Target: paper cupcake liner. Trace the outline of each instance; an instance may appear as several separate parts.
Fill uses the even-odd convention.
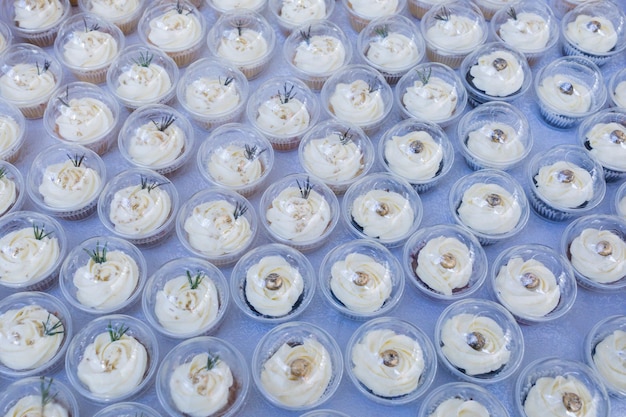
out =
[[[143,237],[138,237],[124,236],[123,238],[129,242],[135,245],[145,247],[150,247],[154,246],[158,244],[168,236],[173,230],[174,222],[171,222],[169,226],[161,231],[154,235]]]
[[[31,106],[25,107],[19,107],[20,112],[21,111],[25,118],[30,119],[37,119],[42,118],[44,113],[47,106],[47,101],[42,103]]]
[[[493,15],[499,10],[496,8],[494,8],[483,5],[477,4],[477,5],[483,14],[484,18],[488,21],[492,19]]]
[[[360,17],[356,15],[350,9],[350,15],[349,17],[350,23],[352,27],[356,32],[360,33],[371,21],[371,19],[368,19]]]
[[[547,108],[539,101],[540,113],[546,122],[551,125],[558,128],[566,129],[572,127],[578,123],[579,118],[570,117],[558,114]]]
[[[22,38],[29,43],[33,44],[40,47],[44,47],[51,46],[54,42],[58,33],[59,25],[55,27],[39,33],[31,33],[17,32],[18,36]]]
[[[474,171],[478,171],[486,168],[488,168],[483,165],[477,162],[475,159],[468,156],[464,156],[464,159],[467,165]]]
[[[529,201],[532,207],[539,215],[548,220],[558,222],[568,220],[574,217],[573,213],[568,213],[554,208],[549,205],[539,198],[535,190],[531,190],[529,194]]]
[[[39,281],[32,283],[19,288],[6,286],[7,288],[18,289],[21,291],[37,291],[44,292],[51,287],[54,282],[58,277],[58,274],[60,269],[60,265],[52,271],[44,278]]]
[[[305,77],[297,77],[300,79],[312,90],[315,91],[320,91],[322,88],[324,84],[329,77],[330,76],[320,77],[312,76],[309,76]]]
[[[420,194],[425,192],[429,190],[435,186],[438,181],[437,179],[432,179],[434,180],[426,183],[411,183],[412,187]]]
[[[257,77],[267,68],[270,61],[271,54],[261,62],[254,65],[241,65],[237,68],[245,75],[248,80],[252,80]]]
[[[617,171],[603,166],[603,170],[606,183],[607,182],[615,182],[620,181],[626,179],[626,171]]]
[[[216,127],[220,126],[224,124],[236,122],[240,120],[244,108],[243,105],[240,109],[231,114],[219,117],[214,117],[208,116],[207,118],[195,115],[191,115],[192,119],[202,128],[206,130],[210,130]]]
[[[405,72],[399,74],[397,73],[390,73],[382,71],[380,71],[383,76],[389,85],[392,86],[396,84],[405,73]]]
[[[23,142],[23,141],[18,144],[17,144],[10,148],[0,153],[0,160],[2,160],[6,161],[10,163],[14,163],[19,158],[21,149]]]
[[[194,45],[188,49],[182,51],[170,52],[165,52],[169,57],[173,59],[179,68],[188,66],[192,62],[196,60],[202,47],[202,42],[199,42],[195,45]]]
[[[53,215],[62,219],[67,220],[73,221],[82,220],[90,216],[96,212],[98,198],[94,198],[94,200],[87,205],[81,208],[74,210],[63,212],[57,212]]]
[[[107,67],[92,70],[84,69],[86,70],[76,69],[69,69],[72,73],[78,80],[95,84],[101,84],[106,82],[106,76],[109,66],[105,66]]]
[[[288,138],[278,138],[269,136],[265,136],[271,144],[273,149],[280,151],[286,151],[295,149],[299,146],[301,139],[302,135],[293,136]]]
[[[581,56],[586,58],[594,62],[597,66],[601,66],[609,62],[613,55],[596,55],[585,52],[568,42],[564,42],[562,48],[563,55],[568,56]]]
[[[413,0],[415,1],[408,1],[408,8],[410,13],[416,18],[421,20],[426,12],[430,9],[431,5],[422,5],[421,1],[417,1]]]
[[[443,55],[436,51],[428,47],[427,48],[427,55],[430,61],[434,62],[438,62],[442,64],[446,65],[453,69],[459,68],[465,56],[457,54],[453,55]]]
[[[137,27],[138,22],[142,14],[140,12],[138,15],[127,21],[123,21],[113,22],[124,34],[125,35],[127,35],[135,31]]]
[[[364,131],[367,135],[371,137],[371,135],[376,133],[382,126],[387,119],[388,118],[382,118],[382,119],[376,122],[369,125],[358,126]]]

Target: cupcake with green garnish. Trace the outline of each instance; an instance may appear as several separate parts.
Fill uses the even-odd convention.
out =
[[[24,182],[21,172],[16,167],[9,163],[4,161],[0,161],[0,217],[10,213],[21,209],[26,193]]]
[[[52,377],[47,377],[43,376],[37,377],[33,376],[28,378],[18,380],[7,387],[0,397],[0,415],[6,416],[17,417],[36,415],[58,417],[71,416],[75,416],[79,415],[79,406],[71,390],[65,385]]]
[[[88,12],[98,16],[103,19],[116,25],[126,35],[134,31],[141,16],[145,5],[148,2],[145,0],[78,0],[78,5],[82,12]]]
[[[12,30],[21,38],[30,43],[41,47],[50,46],[54,41],[61,25],[70,13],[70,4],[68,0],[7,0],[2,3],[3,18],[8,22],[10,22]]]

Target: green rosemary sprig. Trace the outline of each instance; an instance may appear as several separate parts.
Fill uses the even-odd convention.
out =
[[[149,192],[163,184],[164,183],[159,183],[155,181],[149,182],[148,178],[147,178],[142,175],[141,178],[141,189],[147,189],[148,191]]]
[[[449,21],[450,17],[450,12],[447,7],[443,6],[442,6],[437,14],[435,14],[434,19],[444,22],[445,22]]]
[[[53,336],[59,334],[64,334],[64,329],[63,324],[59,319],[55,324],[50,323],[51,315],[49,312],[47,318],[45,322],[41,322],[42,324],[43,334],[47,336]]]
[[[380,36],[380,37],[385,38],[387,37],[389,33],[387,24],[383,26],[380,26],[375,29],[375,33]]]
[[[140,52],[138,57],[140,58],[136,59],[131,60],[137,65],[143,67],[149,67],[154,57],[154,55],[146,51],[144,54],[144,52]]]
[[[308,199],[313,187],[311,183],[310,184],[310,180],[307,176],[307,179],[301,184],[298,179],[296,182],[300,191],[301,197],[305,199]]]
[[[218,79],[221,84],[225,86],[227,86],[234,81],[234,78],[232,77],[226,77],[223,83],[221,80],[221,77],[218,78]]]
[[[176,12],[177,10],[178,14],[183,14],[184,11],[188,12],[184,14],[188,15],[192,13],[192,9],[189,7],[185,8],[180,2],[180,0],[177,0],[177,2],[175,6],[174,5]]]
[[[218,355],[213,356],[213,355],[209,353],[208,355],[206,368],[209,370],[213,369],[216,366],[220,359]]]
[[[52,231],[45,233],[45,225],[42,224],[40,227],[36,225],[33,225],[33,231],[35,239],[39,240],[43,240],[45,238],[49,236],[54,232]]]
[[[281,104],[285,104],[295,97],[297,93],[293,92],[295,85],[291,84],[291,88],[287,89],[287,83],[283,84],[283,89],[282,94],[280,90],[278,92],[279,99],[281,103]]]
[[[67,156],[75,167],[80,167],[85,158],[85,154],[80,155],[76,154],[72,155],[68,154],[65,156]]]
[[[6,175],[6,167],[0,167],[0,179],[4,178]]]
[[[188,280],[190,288],[193,289],[197,289],[200,284],[204,278],[204,276],[201,272],[197,272],[196,276],[192,276],[190,271],[186,271],[187,280]]]
[[[100,25],[96,23],[92,25],[88,25],[86,19],[84,18],[83,17],[84,29],[85,32],[96,31],[100,29]]]
[[[106,256],[107,252],[107,242],[101,249],[98,241],[96,244],[96,248],[95,249],[91,251],[85,248],[82,249],[91,257],[91,259],[96,263],[101,264],[106,262],[107,260]]]
[[[152,119],[150,119],[154,124],[157,128],[158,130],[163,132],[169,128],[177,119],[174,115],[170,114],[169,113],[168,115],[161,117],[159,121],[156,121]]]
[[[115,328],[113,326],[111,322],[109,322],[107,329],[111,342],[114,342],[120,340],[125,334],[129,329],[129,327],[122,324]]]
[[[380,89],[380,84],[378,80],[374,78],[373,78],[368,81],[368,93],[372,93],[375,92]]]
[[[416,70],[417,73],[420,80],[424,86],[427,85],[430,79],[432,72],[432,68],[428,68],[428,72],[419,70]]]
[[[234,27],[237,29],[238,35],[239,36],[243,35],[242,34],[242,30],[245,25],[245,22],[242,20],[237,20],[233,22]]]
[[[302,30],[298,32],[300,36],[306,43],[308,45],[310,44],[311,34],[311,27],[309,26],[306,31]]]
[[[344,132],[336,132],[336,133],[339,137],[340,142],[343,146],[344,145],[348,144],[351,140],[353,136],[350,132],[350,129],[348,129]]]
[[[235,209],[233,213],[233,216],[236,221],[239,217],[240,217],[247,212],[248,208],[246,205],[238,202],[236,202]]]
[[[249,161],[253,161],[264,152],[267,150],[265,148],[261,149],[259,149],[256,145],[252,146],[246,144],[245,146],[244,144],[245,152],[245,156]]]
[[[507,13],[513,20],[517,20],[517,13],[514,7],[511,6],[507,11]]]
[[[36,62],[36,66],[38,75],[42,75],[44,73],[49,69],[51,65],[51,61],[45,60],[44,59],[44,63],[42,67],[41,68],[38,62]]]
[[[50,392],[51,386],[53,382],[54,378],[47,378],[41,375],[40,380],[41,402],[41,408],[42,410],[49,404],[54,401],[58,393],[51,394]]]

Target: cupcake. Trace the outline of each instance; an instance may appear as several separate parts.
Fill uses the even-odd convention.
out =
[[[235,416],[245,402],[250,382],[250,378],[245,359],[237,349],[226,341],[211,337],[198,337],[181,342],[168,353],[161,364],[157,375],[156,390],[159,401],[169,415],[201,416],[205,417],[216,416],[230,417]]]
[[[520,184],[510,175],[502,171],[493,169],[484,169],[460,178],[452,187],[449,196],[450,209],[455,222],[469,229],[478,239],[482,245],[489,245],[510,238],[523,230],[529,218],[529,212],[528,201]]]
[[[485,42],[488,34],[486,22],[479,8],[472,3],[464,2],[451,2],[431,8],[423,17],[420,27],[426,43],[428,57],[430,61],[442,63],[454,69],[458,68],[465,56]]]
[[[360,128],[350,123],[330,119],[318,124],[311,129],[303,138],[299,145],[298,156],[301,165],[307,173],[321,180],[337,194],[343,194],[351,184],[368,173],[375,161],[374,148],[370,140]]]
[[[181,167],[190,159],[194,146],[194,131],[187,118],[171,107],[160,104],[149,104],[139,108],[127,118],[118,135],[118,148],[121,154],[125,159],[136,167],[153,170],[162,175],[170,174]]]
[[[112,23],[119,27],[122,32],[127,35],[134,31],[146,5],[146,0],[78,0],[79,9],[83,12],[88,12],[98,16],[103,19]]]
[[[26,126],[25,117],[17,107],[6,100],[0,98],[0,160],[14,163],[20,155],[20,150],[25,142],[26,134]]]
[[[0,396],[0,414],[8,416],[24,416],[34,412],[41,412],[41,415],[52,416],[75,416],[79,415],[79,408],[78,403],[72,391],[63,383],[51,377],[40,376],[22,379],[13,383],[5,388]]]
[[[258,222],[255,211],[249,201],[237,193],[220,187],[203,189],[191,196],[181,208],[176,220],[176,229],[178,237],[185,248],[196,255],[204,258],[219,266],[235,262],[251,245],[254,240],[258,226]]]
[[[0,58],[0,96],[18,108],[27,119],[37,119],[42,117],[49,99],[55,89],[59,87],[61,83],[63,71],[59,62],[53,57],[37,46],[25,44],[15,44],[8,48]]]
[[[292,174],[286,176],[270,185],[265,191],[261,197],[259,214],[265,231],[271,239],[299,250],[304,251],[311,250],[319,247],[326,241],[337,224],[339,215],[339,204],[334,192],[323,183],[304,174]]]
[[[567,313],[573,305],[577,294],[577,289],[573,271],[566,258],[547,246],[534,244],[514,246],[500,253],[493,264],[490,281],[492,291],[499,302],[513,314],[520,323],[527,324],[547,322],[561,317]]]
[[[523,357],[524,345],[524,339],[520,328],[511,314],[500,305],[491,301],[476,299],[466,299],[452,304],[443,311],[437,321],[435,331],[435,344],[439,357],[448,370],[461,379],[477,383],[495,383],[500,382],[512,376],[520,365]]]
[[[418,417],[455,417],[468,415],[475,416],[509,417],[509,414],[497,397],[485,389],[473,384],[460,382],[455,382],[442,385],[433,390],[424,400],[419,410]]]
[[[467,102],[467,92],[461,80],[451,68],[445,65],[437,63],[426,63],[416,66],[401,77],[395,88],[395,100],[403,118],[411,118],[436,123],[443,127],[447,127],[464,112]]]
[[[626,241],[623,237],[626,233],[626,220],[617,216],[605,215],[589,215],[580,218],[569,224],[563,233],[561,241],[561,252],[572,264],[578,283],[585,288],[602,291],[612,291],[626,286]]]
[[[98,213],[100,220],[108,230],[136,245],[151,245],[163,240],[170,232],[174,226],[174,221],[179,205],[178,193],[173,183],[163,176],[151,170],[135,168],[124,171],[117,175],[107,183],[98,200]]]
[[[50,286],[57,276],[60,265],[64,258],[67,248],[67,241],[64,229],[57,221],[46,215],[28,211],[18,211],[4,216],[0,220],[0,285],[15,290],[43,290]]]
[[[623,362],[620,358],[621,353],[626,349],[626,317],[617,315],[604,318],[591,329],[587,335],[584,346],[584,352],[585,360],[589,366],[591,366],[598,375],[606,387],[609,393],[619,398],[626,396],[626,381],[623,376],[626,372]]]
[[[515,100],[523,95],[531,85],[531,70],[523,54],[515,49],[499,42],[485,44],[466,56],[461,64],[460,71],[463,82],[467,90],[470,103],[475,106],[491,101],[503,101],[507,102]]]
[[[238,67],[249,80],[256,78],[268,66],[275,47],[276,37],[273,29],[264,17],[254,11],[241,9],[227,12],[220,16],[209,32],[207,41],[209,49],[212,55],[225,60]]]
[[[395,85],[402,76],[421,61],[425,53],[425,43],[418,29],[408,18],[398,15],[393,15],[374,19],[360,33],[357,40],[357,50],[362,61],[379,71],[390,85]]]
[[[249,120],[253,127],[262,132],[276,150],[288,150],[297,148],[303,135],[315,125],[319,117],[319,104],[316,96],[302,81],[293,78],[277,77],[266,81],[257,88],[248,101],[246,111]]]
[[[316,21],[300,26],[289,35],[283,45],[283,55],[289,67],[295,76],[305,82],[309,88],[315,91],[319,91],[330,76],[336,71],[349,64],[352,57],[352,46],[351,42],[342,30],[335,24],[327,20]]]
[[[195,62],[188,67],[178,84],[176,92],[178,101],[189,116],[202,128],[208,130],[223,124],[236,122],[240,119],[245,107],[249,92],[248,81],[242,72],[234,66],[221,60],[209,58],[204,58]]]
[[[335,2],[331,0],[308,0],[304,1],[292,0],[268,0],[268,7],[271,15],[285,34],[287,36],[301,26],[329,19],[332,15],[335,7]]]
[[[71,250],[61,266],[59,277],[60,288],[65,298],[74,307],[82,311],[92,314],[107,314],[121,311],[131,305],[141,294],[147,275],[147,265],[144,256],[137,247],[126,241],[115,237],[97,236],[84,241]]]
[[[398,15],[402,12],[406,4],[406,0],[381,0],[374,2],[363,0],[343,0],[343,5],[348,13],[350,23],[352,27],[356,32],[360,32],[373,20],[377,18]]]
[[[322,89],[320,95],[322,106],[329,116],[338,120],[355,124],[364,130],[366,134],[371,135],[379,129],[390,113],[392,108],[393,93],[383,76],[376,70],[364,65],[349,65],[337,71],[327,80]]]
[[[574,56],[556,59],[541,69],[535,74],[534,85],[535,92],[538,98],[539,109],[542,116],[547,123],[555,127],[564,129],[574,126],[586,117],[600,110],[604,105],[607,94],[602,74],[597,66],[591,61],[583,57]]]
[[[12,212],[20,210],[23,204],[26,193],[25,185],[23,177],[20,171],[13,165],[5,161],[0,161],[0,218]]]
[[[605,178],[607,182],[619,180],[626,178],[626,110],[612,109],[606,109],[600,111],[584,120],[578,128],[578,142],[593,156],[599,161],[603,168]]]
[[[470,232],[459,226],[455,225],[442,224],[421,229],[412,235],[404,246],[402,257],[402,262],[407,278],[417,289],[434,298],[447,301],[459,299],[474,294],[482,285],[487,275],[487,260],[485,252],[476,238]]]
[[[600,204],[604,197],[606,188],[602,167],[596,158],[588,153],[584,148],[573,145],[559,145],[544,153],[535,155],[528,165],[526,170],[527,182],[529,186],[529,199],[532,206],[539,215],[549,220],[556,221],[568,220],[580,215],[587,213]]]
[[[304,311],[311,301],[315,292],[316,282],[316,276],[310,261],[298,251],[290,247],[280,244],[267,244],[258,247],[244,255],[236,264],[231,274],[231,291],[238,307],[249,317],[255,320],[268,323],[277,323],[293,319]]]
[[[174,97],[179,72],[176,63],[170,57],[160,50],[138,45],[134,45],[123,50],[120,55],[112,64],[107,74],[107,86],[117,99],[131,111],[146,104],[164,104],[170,102]]]
[[[608,92],[611,103],[614,107],[626,108],[626,68],[622,69],[622,70],[615,72],[609,81],[608,86]]]
[[[74,82],[65,85],[55,90],[52,95],[45,110],[43,123],[46,130],[49,135],[68,145],[81,145],[99,154],[103,154],[107,152],[113,139],[117,134],[117,124],[120,117],[120,108],[115,98],[102,88],[90,83],[82,82]]]
[[[263,336],[256,346],[252,358],[252,375],[255,384],[265,399],[273,405],[287,410],[296,411],[312,409],[328,401],[338,388],[343,370],[343,363],[340,348],[331,336],[319,327],[305,322],[292,321],[275,327]]]
[[[451,3],[456,0],[408,0],[407,2],[409,11],[413,17],[421,20],[428,11],[433,7],[443,4]]]
[[[3,14],[7,21],[11,22],[13,31],[20,37],[26,41],[40,47],[49,46],[53,44],[60,26],[65,20],[70,13],[70,5],[68,0],[25,0],[23,1],[7,1],[3,2]]]
[[[508,170],[520,164],[529,154],[533,145],[533,138],[529,123],[524,113],[517,108],[507,103],[497,102],[491,102],[480,105],[463,116],[457,126],[457,134],[460,144],[460,149],[469,167],[475,170],[486,168]]]
[[[321,263],[318,276],[323,295],[332,307],[352,319],[363,320],[390,313],[397,305],[402,295],[404,287],[404,276],[400,264],[388,249],[376,242],[364,239],[356,239],[335,247],[327,253]]]
[[[607,417],[611,415],[609,399],[606,389],[594,371],[583,363],[556,358],[542,358],[536,360],[523,369],[517,379],[515,389],[515,399],[517,411],[521,417],[553,417],[569,415],[576,415],[582,417]]]
[[[491,20],[495,13],[509,6],[515,5],[521,0],[475,0],[476,5],[479,7],[484,16],[486,20]]]
[[[381,136],[378,146],[378,154],[386,170],[408,181],[417,192],[421,193],[430,189],[451,170],[454,159],[454,149],[445,132],[436,124],[429,122],[424,122],[407,119],[395,125],[389,129]]]
[[[60,29],[54,45],[55,54],[61,60],[62,64],[70,70],[78,80],[100,85],[106,81],[106,73],[111,64],[119,55],[120,51],[124,49],[125,41],[124,35],[119,28],[112,23],[96,15],[88,13],[81,13],[72,16],[64,22]]]
[[[97,201],[106,181],[106,168],[104,162],[95,152],[78,145],[54,145],[40,152],[32,162],[27,179],[27,189],[29,196],[36,206],[43,211],[66,220],[78,220],[86,218],[95,212]]]
[[[6,377],[14,378],[32,376],[55,372],[60,361],[64,356],[69,342],[72,338],[72,322],[69,311],[60,300],[50,295],[40,292],[21,292],[5,297],[0,304],[0,374]]]
[[[374,401],[386,405],[400,405],[409,403],[424,394],[434,380],[437,368],[436,353],[431,341],[426,334],[409,322],[389,317],[385,317],[369,321],[358,328],[350,338],[345,353],[347,373],[361,394]]]
[[[561,21],[561,28],[563,39],[563,54],[569,56],[582,56],[589,59],[597,65],[603,65],[626,48],[626,30],[624,26],[626,22],[626,16],[622,7],[609,1],[582,4],[565,14]]]
[[[507,7],[503,7],[494,14],[490,24],[492,33],[500,40],[509,46],[514,48],[523,54],[527,58],[529,65],[533,65],[555,46],[559,38],[559,30],[558,21],[548,4],[531,0],[524,0]]]
[[[134,317],[123,315],[111,315],[98,318],[90,322],[81,329],[72,340],[66,354],[65,363],[68,378],[75,391],[93,402],[103,403],[125,400],[138,395],[145,390],[155,373],[159,359],[159,346],[156,336],[145,323]]]
[[[197,166],[203,178],[211,184],[227,188],[240,194],[245,197],[251,196],[264,186],[274,165],[274,151],[268,140],[257,130],[247,125],[236,123],[230,123],[216,128],[202,143],[197,155]]]
[[[173,260],[161,265],[154,274],[150,277],[142,296],[142,305],[144,314],[150,324],[162,334],[170,338],[179,339],[186,339],[216,331],[224,318],[229,304],[229,296],[228,285],[221,271],[209,262],[198,258],[185,257]]]
[[[351,185],[346,192],[342,204],[342,216],[345,223],[355,236],[374,240],[388,247],[395,247],[404,243],[408,237],[416,231],[422,219],[423,209],[420,197],[407,181],[389,173],[377,173],[368,175]]]
[[[202,47],[206,34],[206,23],[201,13],[191,3],[179,0],[175,3],[171,2],[163,2],[147,9],[139,21],[138,32],[140,38],[143,42],[164,52],[174,60],[179,67],[185,67],[197,58]]]

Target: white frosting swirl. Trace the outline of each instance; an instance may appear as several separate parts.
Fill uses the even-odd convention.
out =
[[[368,236],[384,240],[391,240],[398,239],[406,235],[413,226],[414,218],[414,211],[408,200],[398,192],[375,189],[356,197],[350,210],[353,221],[362,229],[363,233]]]
[[[0,153],[9,150],[17,141],[21,133],[20,128],[17,122],[11,117],[7,115],[0,115]]]
[[[433,290],[448,296],[468,285],[473,271],[473,259],[469,248],[461,241],[453,237],[440,236],[429,240],[423,248],[417,253],[417,266],[415,270],[417,277]]]
[[[228,404],[231,389],[235,382],[229,366],[223,361],[218,359],[209,366],[210,359],[216,360],[207,353],[202,353],[194,356],[191,360],[176,367],[169,382],[170,393],[176,408],[187,416],[196,417],[204,417],[214,415]]]
[[[526,261],[519,257],[515,257],[508,260],[507,264],[502,266],[495,277],[495,288],[496,292],[508,309],[514,314],[524,317],[532,317],[537,318],[544,317],[556,308],[560,299],[560,287],[553,272],[541,262],[534,259],[530,259]]]
[[[65,105],[61,105],[59,108],[60,115],[55,119],[57,133],[66,140],[79,143],[88,142],[103,135],[103,133],[109,131],[115,122],[113,115],[109,107],[100,100],[88,97],[72,99]]]
[[[609,123],[599,123],[593,126],[586,135],[587,142],[585,145],[591,148],[590,153],[596,157],[604,166],[622,171],[626,171],[626,126],[615,122]]]
[[[219,312],[220,303],[217,289],[213,281],[205,275],[199,272],[195,274],[191,273],[187,275],[178,276],[167,281],[161,290],[157,291],[155,303],[154,312],[160,324],[168,331],[177,334],[188,334],[208,327],[215,321]]]
[[[508,337],[498,323],[489,317],[463,313],[452,317],[443,323],[441,330],[442,351],[450,363],[461,370],[466,374],[471,376],[485,374],[497,371],[509,361],[511,353],[508,347]]]
[[[626,243],[615,232],[608,230],[600,230],[592,228],[586,228],[573,240],[569,248],[572,264],[580,274],[591,280],[599,283],[608,284],[617,281],[626,276]]]
[[[129,100],[145,102],[156,100],[165,94],[172,87],[172,81],[169,75],[165,69],[159,65],[151,63],[146,66],[135,64],[119,75],[116,90],[117,94],[125,99]]]
[[[508,18],[506,22],[502,24],[498,30],[500,38],[506,43],[514,47],[523,52],[536,52],[540,51],[546,47],[550,38],[550,27],[547,21],[541,16],[535,13],[529,12],[520,12],[515,14],[516,18]]]
[[[496,184],[482,183],[476,183],[469,187],[463,194],[461,203],[457,210],[460,219],[465,225],[478,232],[489,234],[500,234],[512,231],[518,224],[522,214],[522,209],[518,201],[511,193],[501,186]]]
[[[454,397],[446,400],[437,406],[433,413],[427,417],[490,417],[490,413],[484,405],[475,400],[466,400]]]
[[[77,375],[81,382],[86,385],[90,392],[96,397],[109,398],[114,398],[122,396],[132,391],[143,381],[148,363],[148,354],[143,344],[133,337],[124,333],[120,339],[113,341],[108,331],[97,335],[91,344],[86,346],[81,360],[77,367]]]
[[[261,33],[250,29],[243,28],[239,30],[235,29],[224,32],[217,49],[217,55],[230,61],[236,64],[248,64],[264,56],[268,53],[268,45],[266,40]]]
[[[77,30],[72,33],[68,40],[63,46],[63,54],[66,61],[73,66],[83,68],[96,68],[104,65],[112,61],[116,56],[118,52],[118,44],[115,38],[110,34],[97,30],[86,29],[88,30]]]
[[[104,262],[95,262],[92,256],[87,263],[76,270],[73,277],[73,284],[76,288],[76,298],[84,306],[98,310],[103,310],[117,307],[126,301],[136,289],[139,277],[139,270],[137,264],[133,258],[120,250],[104,251]]]
[[[13,4],[15,15],[14,20],[17,27],[28,30],[48,28],[58,22],[64,16],[64,7],[62,2],[58,0],[13,0]]]
[[[408,394],[417,388],[425,366],[422,348],[417,341],[406,335],[396,333],[392,330],[386,329],[370,330],[354,345],[351,356],[353,367],[353,372],[357,379],[376,395],[384,397],[396,397]]]
[[[184,229],[188,234],[189,244],[195,249],[208,256],[219,256],[235,252],[246,246],[253,237],[250,224],[247,218],[240,214],[240,207],[236,206],[225,200],[216,200],[200,204],[194,208],[190,216],[185,220]]]
[[[5,176],[0,176],[0,216],[6,213],[13,205],[17,199],[17,190],[15,182]],[[24,192],[21,189],[20,192]]]
[[[524,412],[529,417],[559,417],[575,415],[577,417],[597,417],[597,401],[583,382],[572,376],[563,376],[559,375],[555,377],[542,377],[538,379],[529,391],[524,403]],[[579,402],[582,408],[574,413],[566,408],[567,396],[571,396],[572,394],[577,397],[576,406]]]
[[[76,166],[75,160],[69,160],[63,163],[54,164],[47,166],[41,176],[41,183],[37,189],[42,196],[45,204],[54,208],[65,209],[82,207],[86,205],[96,198],[101,186],[102,180],[98,172],[91,168],[87,168],[80,165]]]
[[[602,339],[594,348],[593,361],[599,374],[614,387],[622,391],[626,390],[626,361],[624,357],[624,352],[626,352],[626,332],[622,330],[616,330]]]
[[[323,235],[331,221],[331,212],[330,205],[323,196],[313,189],[311,189],[307,197],[303,198],[301,190],[297,187],[288,187],[281,191],[272,201],[270,206],[266,211],[265,216],[271,230],[282,238],[296,242],[307,241],[317,238]]]
[[[236,145],[228,145],[214,150],[207,165],[207,169],[212,178],[222,185],[233,187],[240,187],[251,183],[259,179],[265,171],[264,165],[258,156],[264,149],[255,151],[254,153],[248,152],[249,149]]]
[[[469,151],[477,157],[486,161],[494,163],[511,163],[519,160],[525,152],[525,147],[519,135],[513,126],[500,122],[488,122],[475,130],[469,132],[467,138],[467,147]]]
[[[362,171],[364,167],[364,156],[361,148],[348,138],[346,139],[341,133],[332,133],[324,138],[314,139],[310,140],[305,146],[302,153],[303,164],[305,169],[325,181],[338,182],[348,181],[358,176]]]
[[[180,12],[177,8],[175,4],[172,9],[161,15],[150,20],[149,25],[148,41],[165,51],[178,51],[191,46],[198,42],[202,35],[202,26],[200,21],[194,14],[182,7]]]
[[[411,181],[423,181],[431,179],[435,177],[442,167],[443,155],[443,149],[441,144],[437,143],[428,132],[422,131],[414,131],[402,136],[394,136],[389,140],[385,142],[384,151],[384,157],[391,171]]]
[[[415,81],[412,86],[407,87],[402,97],[402,102],[407,110],[413,115],[419,118],[435,122],[442,121],[450,117],[455,111],[458,100],[458,93],[456,88],[451,84],[438,77],[428,77],[426,84],[422,81]]]
[[[256,123],[263,130],[278,135],[294,135],[302,132],[309,127],[310,119],[310,115],[305,103],[296,98],[290,98],[289,95],[283,95],[280,93],[261,103],[257,111]]]
[[[365,56],[373,63],[387,70],[401,70],[415,65],[419,59],[419,52],[414,40],[401,33],[390,31],[384,36],[380,36],[370,42]]]
[[[343,65],[346,59],[346,51],[342,41],[335,37],[326,35],[314,35],[307,41],[302,41],[296,48],[293,63],[296,67],[305,72],[313,74],[325,74],[337,69]]]
[[[133,15],[140,5],[139,0],[90,0],[91,8],[90,12],[109,20],[116,20]]]
[[[603,54],[612,50],[617,43],[618,37],[612,22],[604,16],[591,16],[580,13],[574,21],[567,24],[565,34],[567,39],[581,49],[587,52]]]
[[[540,99],[557,110],[575,114],[585,113],[590,109],[592,102],[592,94],[588,87],[564,74],[556,74],[558,75],[545,77],[540,83],[537,89],[537,93]]]
[[[43,278],[58,259],[60,254],[59,244],[57,238],[42,226],[37,225],[33,227],[28,227],[11,232],[0,238],[0,281],[12,284],[22,284]],[[41,239],[36,238],[36,232],[41,232]]]
[[[524,81],[525,75],[521,64],[513,54],[507,51],[499,50],[479,57],[477,63],[470,67],[469,74],[472,78],[470,82],[478,89],[490,96],[499,97],[505,97],[511,95],[520,90]]]
[[[350,253],[344,259],[336,261],[331,267],[330,288],[335,297],[350,310],[360,313],[371,313],[379,310],[385,303],[390,296],[393,288],[391,274],[385,265],[370,256],[359,253]]]
[[[204,115],[215,115],[227,112],[235,108],[239,103],[241,99],[240,95],[236,86],[236,81],[227,79],[223,80],[214,78],[202,77],[195,80],[186,87],[185,94],[186,104],[193,110]]]
[[[398,0],[348,0],[348,6],[357,14],[364,17],[373,19],[378,17],[391,15],[397,12],[398,6]]]
[[[19,399],[9,410],[3,417],[70,417],[68,410],[64,406],[53,400],[42,406],[42,395],[29,395]]]
[[[281,18],[293,25],[300,25],[311,20],[318,20],[326,18],[326,5],[324,0],[282,0],[282,4],[278,13]]]
[[[26,102],[36,100],[46,100],[55,88],[56,82],[55,77],[49,70],[44,70],[43,63],[38,63],[38,65],[23,63],[14,66],[0,77],[0,94],[9,101]]]
[[[25,370],[37,368],[49,362],[58,351],[64,338],[64,325],[57,316],[38,305],[33,304],[16,309],[9,310],[0,315],[0,362],[5,366],[14,370]]]
[[[448,19],[441,20],[435,19],[434,25],[428,28],[426,32],[426,38],[437,48],[441,48],[446,51],[455,52],[465,52],[473,49],[480,44],[483,38],[483,29],[472,19],[461,15],[451,14]]]
[[[265,0],[210,0],[216,9],[227,11],[240,9],[253,10],[257,10],[264,4]]]
[[[260,314],[271,317],[279,317],[290,313],[304,292],[304,280],[297,268],[290,265],[282,256],[275,255],[262,257],[258,262],[250,266],[246,272],[245,297],[248,303]]]
[[[116,231],[123,234],[136,236],[150,233],[163,225],[170,215],[171,209],[171,199],[169,195],[166,191],[161,190],[158,186],[154,187],[149,186],[143,189],[141,185],[136,185],[123,188],[115,193],[110,204],[109,219],[113,224]]]
[[[151,167],[156,167],[171,163],[181,156],[186,145],[186,136],[184,132],[180,127],[173,123],[163,130],[158,127],[165,127],[154,122],[150,122],[141,126],[136,129],[128,144],[128,153],[132,160],[140,164]]]
[[[364,80],[358,79],[349,84],[341,83],[337,84],[334,91],[329,100],[329,108],[334,115],[340,119],[360,125],[373,123],[382,117],[385,111],[385,106],[380,89],[375,86],[371,86]]]
[[[332,364],[330,355],[324,346],[315,339],[309,338],[294,344],[284,343],[263,365],[260,378],[263,388],[280,403],[290,407],[299,407],[314,403],[322,397],[332,377]],[[305,365],[300,368],[300,364]]]
[[[615,102],[618,107],[626,108],[626,81],[621,81],[623,82],[618,83],[613,93],[613,98]]]
[[[541,167],[534,179],[536,186],[536,190],[539,195],[550,203],[556,206],[568,208],[576,208],[581,206],[590,200],[593,196],[593,179],[588,171],[571,162],[563,161],[558,161],[553,164]]]

